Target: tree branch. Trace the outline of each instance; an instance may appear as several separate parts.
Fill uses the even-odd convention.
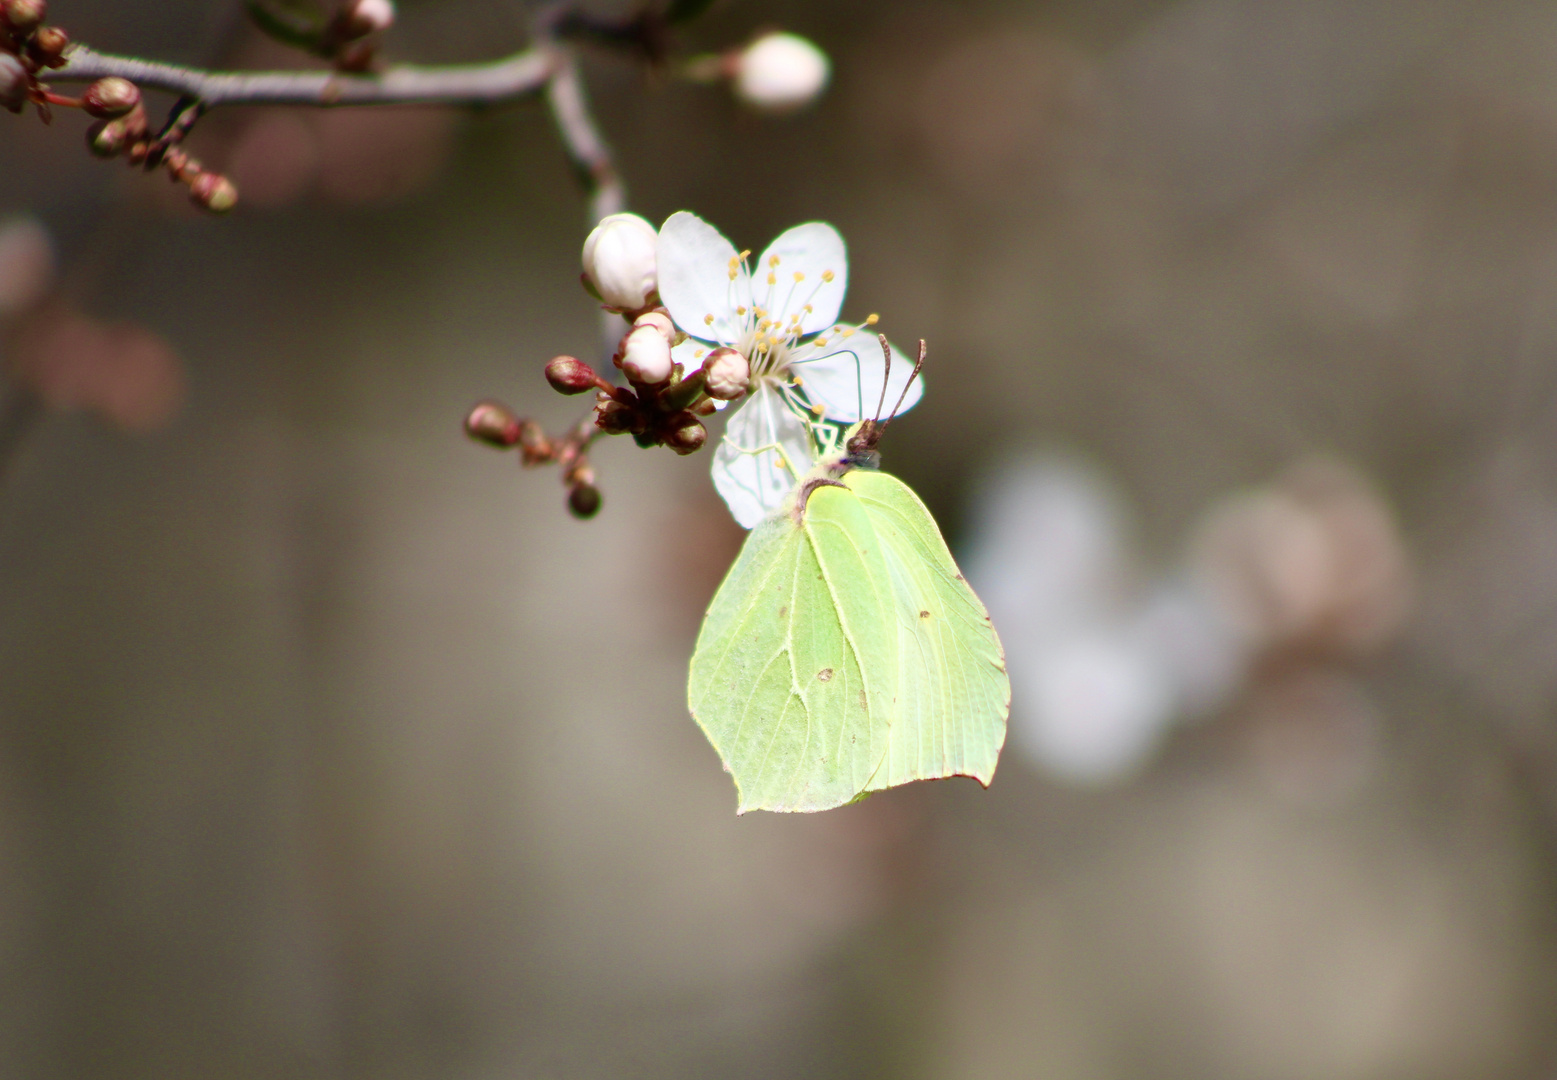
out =
[[[224,105],[292,105],[327,107],[404,104],[487,105],[537,95],[565,60],[555,47],[538,46],[490,63],[439,66],[395,65],[375,74],[353,74],[334,71],[217,72],[104,53],[79,45],[69,52],[65,66],[40,75],[48,82],[89,82],[112,75],[125,78],[144,89],[161,89],[199,100],[206,109]]]

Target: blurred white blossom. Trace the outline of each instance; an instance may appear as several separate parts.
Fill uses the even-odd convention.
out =
[[[1215,712],[1244,690],[1263,657],[1345,658],[1380,647],[1398,628],[1410,603],[1409,562],[1389,510],[1356,472],[1328,460],[1302,462],[1275,483],[1214,503],[1193,533],[1185,565],[1169,568],[1153,582],[1134,559],[1123,500],[1096,470],[1053,456],[1011,462],[986,483],[974,512],[974,545],[964,562],[1004,641],[1013,687],[1013,743],[1044,769],[1074,782],[1095,783],[1125,779],[1144,764],[1173,724]],[[1340,700],[1333,695],[1308,695],[1304,700]]]

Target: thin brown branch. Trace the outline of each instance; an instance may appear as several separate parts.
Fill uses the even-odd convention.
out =
[[[144,89],[160,89],[199,100],[206,109],[227,105],[292,105],[327,107],[406,104],[489,105],[540,94],[563,58],[554,47],[538,46],[493,62],[443,66],[393,65],[378,73],[352,74],[333,71],[233,72],[212,71],[104,53],[79,45],[69,52],[65,66],[46,73],[47,82],[89,82],[109,76],[122,76]]]
[[[563,143],[590,195],[590,220],[592,224],[609,215],[623,210],[625,206],[625,191],[611,154],[589,111],[576,61],[571,55],[561,56],[546,86],[546,98]]]

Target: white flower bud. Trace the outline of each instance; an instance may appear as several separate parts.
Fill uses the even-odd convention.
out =
[[[30,216],[0,223],[0,319],[17,315],[36,305],[53,285],[55,277],[55,251],[50,235],[41,223]]]
[[[604,303],[610,306],[630,311],[644,307],[657,289],[656,260],[657,232],[649,222],[635,214],[619,213],[603,218],[587,238],[583,249],[582,264],[584,272]]]
[[[712,351],[704,361],[703,368],[706,378],[705,387],[709,395],[715,399],[729,401],[738,399],[746,393],[750,385],[750,369],[748,360],[737,349],[722,347]]]
[[[673,364],[670,346],[658,328],[652,325],[636,327],[627,337],[620,367],[632,382],[647,385],[658,385],[669,379]]]
[[[766,111],[781,112],[797,109],[812,102],[826,86],[830,73],[830,63],[826,55],[807,39],[788,33],[772,33],[759,38],[744,50],[737,61],[734,87],[736,95],[750,105]]]
[[[650,311],[638,317],[634,323],[635,328],[649,326],[656,328],[665,338],[667,344],[673,345],[677,336],[677,332],[673,322],[668,315],[659,311]]]
[[[356,36],[364,36],[371,33],[386,31],[395,22],[396,10],[393,0],[355,0],[345,6],[344,13],[345,24]]]

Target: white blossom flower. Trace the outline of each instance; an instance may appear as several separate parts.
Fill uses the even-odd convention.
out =
[[[800,108],[814,100],[825,87],[830,75],[830,63],[826,55],[809,40],[794,34],[778,32],[761,36],[741,53],[736,63],[734,88],[737,96],[750,105],[771,112],[785,112]]]
[[[873,417],[881,400],[889,410],[903,394],[900,412],[912,407],[923,394],[922,380],[908,383],[914,365],[897,349],[883,390],[886,365],[877,335],[864,329],[876,322],[875,316],[855,327],[837,323],[847,285],[847,256],[842,238],[831,225],[815,221],[786,230],[752,263],[712,226],[691,213],[679,212],[667,219],[658,236],[658,282],[661,301],[688,339],[673,350],[686,371],[699,368],[710,351],[721,346],[735,349],[749,362],[749,394],[730,419],[713,461],[714,484],[740,525],[750,529],[781,504],[818,455],[814,428],[823,421],[846,424]]]
[[[586,238],[582,254],[582,269],[603,302],[611,307],[631,311],[643,308],[656,290],[656,232],[649,222],[635,214],[619,213],[604,217]]]

